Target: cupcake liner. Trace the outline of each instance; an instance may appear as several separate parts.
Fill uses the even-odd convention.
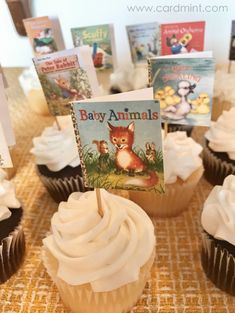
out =
[[[235,166],[231,163],[229,163],[223,160],[223,161],[214,154],[213,153],[206,145],[203,150],[203,163],[205,170],[204,177],[213,185],[222,185],[224,180],[227,176],[231,174],[235,175]]]
[[[23,261],[25,249],[25,238],[23,230],[21,225],[20,225],[12,232],[11,232],[9,236],[3,239],[0,245],[0,283],[3,283],[9,279],[18,269]]]
[[[211,118],[212,121],[216,121],[225,109],[226,111],[230,110],[231,106],[231,103],[228,101],[222,100],[216,97],[214,99],[213,97],[213,102]]]
[[[130,191],[125,190],[115,189],[111,189],[107,191],[115,195],[128,199],[130,199],[129,192]]]
[[[130,200],[135,202],[145,210],[147,214],[151,216],[162,217],[173,217],[178,215],[186,209],[193,195],[195,188],[201,177],[203,173],[203,167],[199,167],[185,182],[179,179],[175,183],[171,184],[166,184],[164,194],[159,194],[151,192],[147,192],[129,191],[130,196]]]
[[[168,124],[168,132],[184,131],[186,132],[188,137],[190,137],[193,129],[193,126],[186,125],[174,124]],[[164,123],[162,123],[162,126],[164,126]]]
[[[226,248],[221,245],[218,240],[212,239],[214,238],[204,231],[202,231],[202,247],[201,258],[202,266],[207,276],[217,287],[226,292],[234,296],[235,296],[235,258]]]
[[[146,283],[150,276],[150,272],[155,256],[155,248],[150,258],[142,268],[140,269],[139,280],[128,284],[109,292],[94,292],[89,284],[86,284],[78,286],[72,286],[57,277],[58,262],[51,254],[46,247],[42,247],[42,259],[48,273],[58,288],[60,295],[65,305],[74,313],[124,313],[129,311],[135,304],[141,295]]]
[[[66,201],[71,193],[76,192],[84,192],[88,190],[84,185],[82,176],[77,175],[73,177],[63,178],[55,178],[47,177],[43,175],[38,171],[37,170],[40,179],[53,199],[57,202]]]
[[[28,100],[29,106],[34,112],[40,115],[45,116],[50,116],[47,103],[43,92],[41,88],[37,88],[39,89],[33,89],[29,90],[28,94],[26,95]]]

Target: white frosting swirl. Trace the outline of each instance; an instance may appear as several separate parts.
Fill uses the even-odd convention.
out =
[[[26,96],[28,94],[31,89],[41,89],[41,85],[36,71],[34,66],[33,65],[29,68],[25,69],[19,77],[19,81],[22,88]]]
[[[65,167],[69,165],[75,167],[79,165],[80,161],[76,144],[74,132],[72,127],[67,127],[59,131],[55,124],[51,127],[46,127],[40,136],[33,139],[33,147],[30,152],[35,155],[36,159],[36,163],[39,165],[45,165],[52,171],[56,172],[61,170]]]
[[[224,181],[223,186],[215,186],[212,190],[210,194],[205,202],[201,218],[201,222],[204,229],[211,235],[215,238],[220,240],[224,240],[234,245],[235,245],[235,175],[228,175]]]
[[[218,152],[226,152],[231,160],[235,160],[235,122],[234,124],[235,118],[235,108],[232,108],[228,111],[223,111],[222,115],[220,116],[216,122],[212,122],[211,128],[206,132],[205,136],[209,141],[209,146],[213,151]]]
[[[195,142],[191,137],[187,137],[186,132],[178,131],[176,132],[168,133],[164,141],[164,156],[165,178],[165,183],[170,184],[176,182],[177,178],[178,177],[185,181],[189,178],[192,173],[202,165],[202,161],[199,155],[202,150],[202,146]]]
[[[11,215],[11,211],[7,208],[20,208],[21,206],[20,202],[17,199],[15,195],[15,191],[14,186],[10,181],[6,180],[6,176],[5,172],[1,169],[0,170],[0,221],[4,220],[10,217]]]
[[[94,191],[83,193],[75,193],[71,194],[67,202],[61,202],[59,206],[58,212],[54,214],[51,222],[52,234],[43,240],[44,244],[58,261],[59,265],[57,275],[66,282],[71,285],[78,285],[90,283],[94,292],[101,292],[110,291],[126,284],[137,280],[139,275],[140,269],[149,259],[153,251],[155,243],[154,228],[150,219],[144,211],[137,205],[131,201],[109,193],[101,189],[102,206],[104,213],[103,219],[98,213],[96,195]]]

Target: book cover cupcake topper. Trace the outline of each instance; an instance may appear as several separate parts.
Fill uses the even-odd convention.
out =
[[[147,62],[147,58],[155,56],[160,55],[160,42],[159,25],[156,21],[152,23],[138,24],[134,25],[130,25],[126,26],[126,29],[128,37],[131,54],[133,64],[145,63]]]
[[[50,111],[52,115],[66,115],[70,114],[70,102],[76,100],[82,100],[98,94],[98,85],[95,72],[89,52],[87,47],[84,47],[61,51],[56,53],[46,55],[43,57],[33,59],[43,91],[45,95]]]
[[[177,23],[167,24],[163,24],[160,26],[161,30],[161,54],[164,55],[176,54],[189,53],[199,51],[203,51],[204,49],[205,21],[198,21],[196,22]]]
[[[187,54],[187,57],[183,55],[175,57],[159,57],[149,59],[149,75],[150,83],[153,87],[154,98],[160,102],[161,114],[163,121],[175,124],[198,126],[210,126],[211,117],[214,79],[215,66],[213,57],[208,53],[201,52],[199,53]]]
[[[40,17],[24,19],[23,21],[26,32],[32,46],[35,56],[40,56],[44,54],[52,53],[56,51],[58,51],[57,44],[55,38],[53,23],[52,22],[48,16],[42,16],[44,17]]]
[[[10,154],[8,148],[7,143],[3,129],[1,122],[0,124],[0,168],[9,168],[13,167],[13,166]]]
[[[74,102],[72,105],[72,116],[84,177],[85,186],[91,187],[109,189],[119,189],[147,191],[162,193],[164,192],[164,179],[163,160],[161,130],[159,114],[159,103],[152,100],[144,101],[128,101],[106,102]]]
[[[73,41],[74,47],[79,47],[85,45],[90,46],[90,53],[91,53],[94,65],[97,70],[101,69],[107,69],[111,68],[116,67],[116,53],[114,36],[113,25],[111,24],[106,24],[100,25],[81,27],[73,28],[71,30]]]

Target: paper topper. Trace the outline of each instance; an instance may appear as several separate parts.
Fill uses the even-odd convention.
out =
[[[7,143],[8,146],[12,146],[15,145],[15,137],[11,122],[10,117],[9,108],[5,92],[4,84],[4,80],[2,75],[0,72],[0,122],[2,125]]]
[[[45,95],[51,114],[55,116],[60,115],[68,115],[70,112],[70,102],[76,100],[80,100],[88,98],[92,96],[98,95],[98,84],[95,71],[89,51],[89,47],[81,47],[52,53],[40,58],[35,58],[33,59],[43,91]]]
[[[127,101],[105,102],[90,102],[88,103],[76,102],[72,104],[72,116],[81,162],[84,178],[85,185],[91,187],[110,189],[123,189],[130,190],[151,191],[160,193],[164,192],[164,181],[163,160],[161,130],[159,115],[159,103],[152,100],[144,101]]]
[[[162,120],[170,123],[177,124],[197,126],[209,126],[211,119],[215,67],[214,60],[210,53],[203,52],[183,55],[164,57],[158,57],[149,59],[149,76],[153,89],[154,98],[160,102],[161,114]]]
[[[3,128],[1,122],[0,125],[0,168],[8,168],[13,167],[13,166],[10,154],[8,148],[6,139],[4,133]]]

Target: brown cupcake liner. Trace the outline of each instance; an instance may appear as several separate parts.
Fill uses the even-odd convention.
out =
[[[173,217],[178,215],[187,209],[189,203],[194,193],[194,191],[203,173],[203,167],[201,167],[193,173],[185,182],[179,179],[175,183],[171,184],[166,184],[164,194],[159,194],[151,192],[147,192],[129,191],[130,199],[139,205],[145,210],[148,215],[158,217]]]
[[[65,178],[53,178],[47,177],[43,175],[37,171],[38,174],[43,184],[51,196],[56,202],[67,201],[68,198],[71,193],[76,192],[84,192],[88,190],[90,190],[84,186],[83,179],[81,176],[77,175],[73,177]]]
[[[127,284],[117,289],[107,292],[94,292],[92,289],[90,284],[85,284],[77,286],[73,286],[68,284],[61,279],[57,277],[58,262],[52,255],[46,247],[42,247],[42,259],[48,273],[58,288],[60,295],[66,307],[70,309],[74,313],[123,313],[128,312],[136,303],[140,297],[147,281],[150,277],[150,271],[154,261],[155,255],[155,249],[147,262],[141,267],[138,281]]]
[[[12,232],[11,232],[9,236],[3,239],[0,245],[0,284],[3,283],[9,279],[18,269],[23,261],[25,250],[25,238],[23,230],[21,225],[20,225]]]
[[[115,195],[128,199],[130,199],[129,192],[128,190],[112,189],[110,189],[107,191]]]
[[[207,276],[215,285],[215,286],[228,293],[235,296],[235,258],[226,248],[222,246],[210,236],[203,230],[202,233],[202,247],[201,258],[202,266]]]
[[[186,125],[174,124],[169,123],[168,126],[168,132],[184,131],[186,132],[188,137],[190,137],[192,133],[193,127],[193,126]],[[162,123],[162,126],[164,126],[164,123]]]
[[[220,159],[211,152],[209,148],[206,145],[203,150],[203,163],[205,170],[204,175],[208,182],[209,182],[213,185],[222,185],[224,180],[227,176],[231,174],[235,175],[235,166],[232,164]]]

